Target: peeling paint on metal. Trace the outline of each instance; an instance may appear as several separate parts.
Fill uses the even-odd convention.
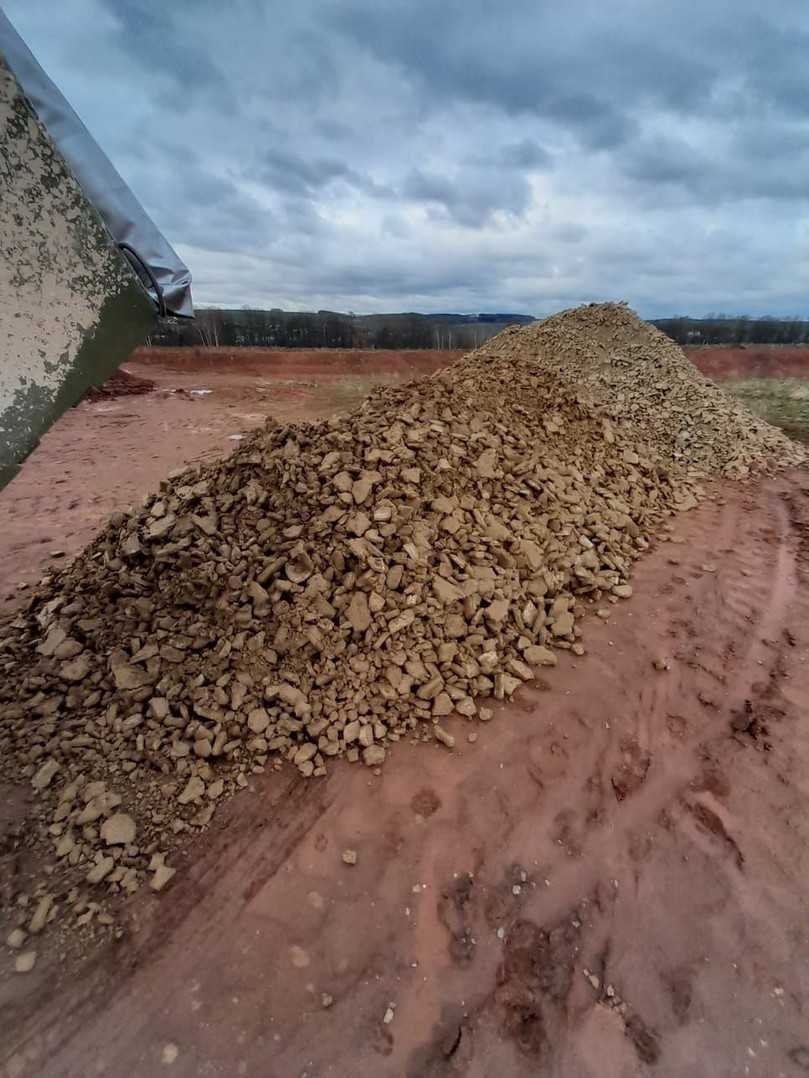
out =
[[[12,74],[0,59],[0,486],[7,482],[53,420],[81,397],[88,386],[104,379],[147,333],[154,317],[151,303],[22,94]]]

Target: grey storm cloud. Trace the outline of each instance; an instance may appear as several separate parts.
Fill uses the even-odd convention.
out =
[[[500,152],[500,161],[507,167],[522,169],[546,169],[552,167],[553,161],[552,155],[544,148],[540,146],[534,141],[526,138],[514,143],[510,143],[502,148]]]
[[[368,177],[362,175],[337,158],[317,157],[313,158],[272,147],[263,154],[257,173],[259,178],[277,191],[284,191],[294,195],[314,195],[333,182],[342,182],[370,195],[383,197],[392,193],[390,189],[376,183]]]
[[[511,0],[507,6],[464,0],[300,0],[284,6],[275,0],[172,0],[2,0],[9,16],[193,271],[199,302],[358,310],[521,310],[536,313],[591,299],[627,299],[647,315],[719,310],[806,314],[809,292],[809,8],[803,0],[761,6],[759,0],[585,0]]]
[[[710,146],[695,146],[682,139],[653,137],[630,146],[621,165],[626,175],[637,182],[647,197],[655,198],[675,192],[679,201],[716,206],[740,201],[757,200],[805,202],[809,194],[809,148],[806,130],[787,140],[785,133],[770,129],[763,132],[760,140],[747,131]],[[784,168],[786,157],[790,167]]]
[[[171,89],[160,92],[156,98],[166,107],[187,111],[198,91],[210,98],[218,97],[221,103],[233,104],[233,92],[228,80],[215,62],[215,50],[205,48],[184,35],[179,37],[176,15],[177,8],[145,0],[126,0],[125,4],[113,0],[103,0],[103,5],[114,21],[115,27],[111,36],[118,49],[132,57],[144,69],[144,80],[158,72],[171,83]],[[136,92],[146,90],[144,83],[132,87]],[[192,18],[191,8],[185,13]]]
[[[471,228],[478,227],[498,211],[519,215],[526,211],[531,201],[531,189],[523,176],[480,169],[468,169],[449,175],[415,169],[405,177],[401,190],[404,198],[441,207],[459,224]]]

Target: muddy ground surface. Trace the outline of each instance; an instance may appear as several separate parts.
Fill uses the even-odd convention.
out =
[[[633,598],[584,626],[585,658],[568,655],[486,724],[449,723],[457,748],[396,745],[380,777],[340,761],[323,781],[303,780],[290,770],[250,778],[250,788],[224,806],[208,833],[187,848],[174,881],[160,894],[139,893],[119,910],[124,937],[76,959],[43,940],[34,972],[16,976],[9,950],[0,956],[0,1064],[8,1076],[170,1075],[277,1078],[334,1076],[628,1078],[642,1075],[797,1076],[809,1073],[809,925],[805,885],[809,871],[809,473],[717,489],[715,499],[675,521],[673,533],[635,566]],[[147,365],[157,393],[118,402],[128,417],[83,404],[61,422],[0,500],[19,542],[51,528],[49,542],[34,543],[27,565],[38,574],[51,547],[81,546],[111,509],[143,495],[171,466],[228,449],[228,439],[271,412],[292,419],[347,405],[344,387],[271,385],[269,393],[176,371],[164,374]],[[2,790],[0,833],[24,807],[25,790]],[[72,468],[58,502],[43,480],[59,455]],[[196,399],[164,391],[214,388]],[[358,852],[353,867],[340,859],[347,847]]]
[[[189,849],[173,884],[159,895],[138,894],[122,912],[127,933],[76,968],[45,947],[33,974],[16,978],[3,958],[1,1036],[7,1075],[158,1075],[169,1064],[176,1075],[347,1076],[583,1076],[802,1075],[809,1064],[809,935],[805,891],[809,862],[809,476],[801,474],[732,489],[676,523],[676,542],[663,542],[637,566],[634,598],[616,607],[609,621],[585,626],[586,658],[569,657],[483,727],[454,723],[458,749],[397,745],[381,776],[339,762],[322,782],[291,774],[255,776],[203,839]],[[357,865],[342,863],[345,848],[357,850]]]

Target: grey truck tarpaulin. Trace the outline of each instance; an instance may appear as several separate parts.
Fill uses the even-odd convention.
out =
[[[2,11],[0,9],[0,52],[59,150],[68,163],[88,198],[102,218],[115,241],[127,256],[162,313],[193,317],[190,272],[157,228],[65,98],[43,70]]]

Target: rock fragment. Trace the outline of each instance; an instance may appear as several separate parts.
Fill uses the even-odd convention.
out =
[[[155,869],[150,884],[151,889],[157,892],[161,891],[176,873],[176,869],[170,867],[163,863],[159,863]]]
[[[373,767],[379,766],[385,761],[386,751],[383,746],[374,744],[369,746],[364,749],[362,754],[363,760],[366,766]]]
[[[550,628],[554,636],[559,637],[569,636],[573,632],[574,620],[573,614],[569,611],[565,611],[552,621]]]
[[[89,673],[91,665],[89,656],[85,653],[70,661],[63,663],[60,669],[60,676],[65,680],[72,683],[77,683],[83,681]]]
[[[88,872],[86,878],[88,883],[93,884],[97,884],[103,881],[115,868],[115,860],[111,857],[100,857]]]
[[[434,728],[434,735],[435,739],[448,748],[452,750],[455,746],[455,738],[440,726],[437,724]]]
[[[20,953],[15,960],[15,971],[18,973],[27,973],[32,971],[36,963],[37,957],[37,953],[34,949]]]
[[[290,949],[290,959],[293,966],[298,969],[302,969],[307,968],[310,964],[310,956],[304,949],[297,945],[293,945]]]
[[[51,895],[44,895],[39,901],[28,925],[28,932],[33,935],[41,933],[47,923],[50,912],[53,905],[53,899]]]
[[[261,734],[266,730],[270,723],[269,715],[264,708],[256,708],[250,712],[247,722],[248,727],[254,734]]]
[[[524,650],[523,655],[525,661],[532,665],[539,666],[556,666],[558,661],[557,654],[547,647],[540,645],[531,645]]]
[[[101,839],[108,845],[129,845],[134,842],[136,833],[136,822],[130,815],[123,813],[115,813],[104,821],[100,830]]]
[[[5,942],[10,949],[18,950],[22,948],[26,942],[27,936],[26,932],[20,928],[14,928],[8,935]]]
[[[132,690],[140,688],[149,683],[149,676],[147,672],[141,668],[127,663],[123,663],[115,667],[113,671],[116,687],[123,690]]]
[[[41,791],[48,787],[53,779],[60,769],[61,766],[59,762],[51,758],[46,761],[37,771],[32,780],[32,785],[36,791]]]
[[[353,629],[358,632],[363,632],[368,629],[371,623],[371,619],[367,597],[364,592],[354,592],[351,599],[348,609],[348,619]]]

